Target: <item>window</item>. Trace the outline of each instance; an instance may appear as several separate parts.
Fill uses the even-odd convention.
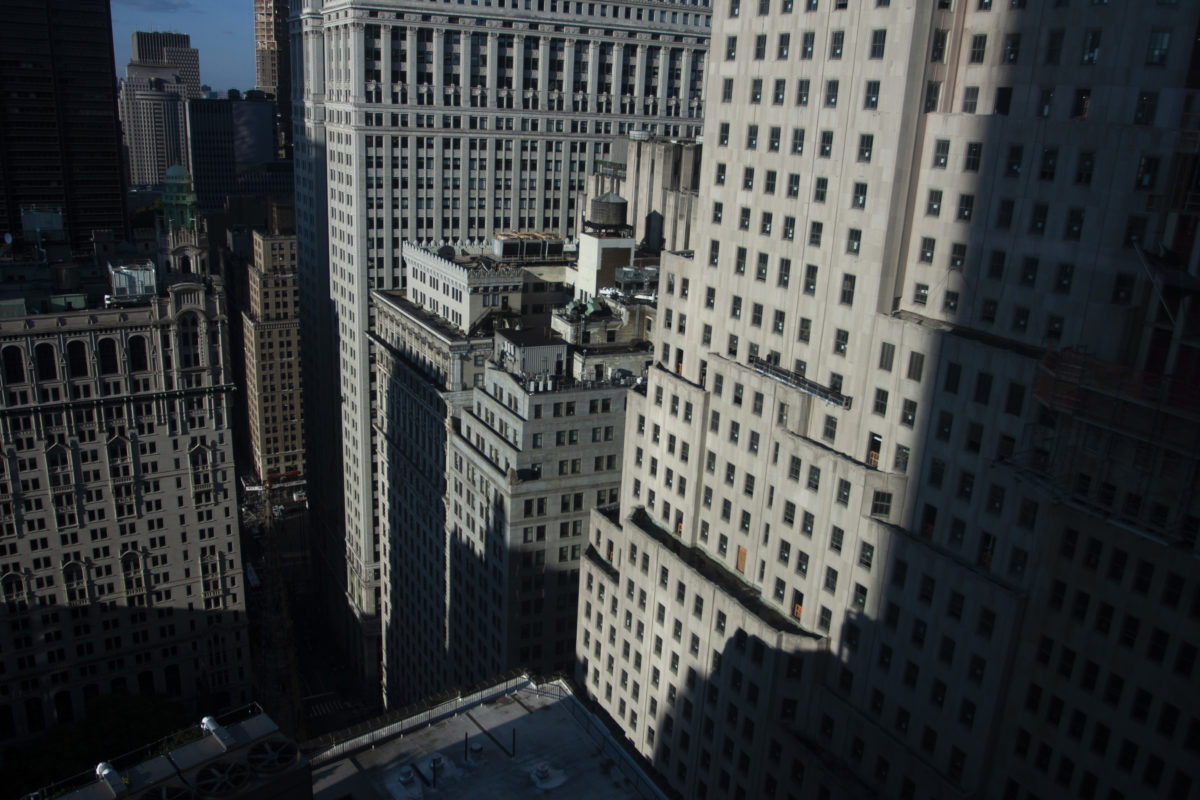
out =
[[[724,185],[726,178],[726,166],[723,162],[716,165],[715,182],[718,185]]]
[[[940,63],[944,61],[946,53],[948,37],[948,31],[944,30],[936,30],[933,36],[931,48],[930,61],[934,63]]]
[[[869,134],[862,134],[860,137],[858,152],[858,161],[869,163],[871,159],[873,144],[873,135]]]
[[[1074,101],[1072,107],[1071,118],[1079,120],[1083,120],[1087,119],[1089,113],[1091,88],[1084,88],[1075,90]]]
[[[751,211],[749,207],[742,206],[740,210],[739,221],[739,230],[749,230],[750,228]]]
[[[1077,184],[1090,185],[1094,169],[1095,161],[1095,151],[1082,151],[1079,155],[1078,159],[1075,180]]]
[[[852,197],[852,207],[858,209],[865,208],[868,188],[866,183],[856,182],[854,185]]]
[[[784,103],[786,94],[786,79],[776,79],[774,83],[774,88],[772,96],[772,103],[775,105],[781,105]]]
[[[788,58],[790,49],[790,33],[781,33],[778,38],[777,51],[777,58],[783,60]]]
[[[1151,125],[1154,123],[1158,100],[1158,93],[1150,91],[1143,90],[1138,93],[1133,122],[1137,125]]]
[[[866,86],[864,100],[864,109],[871,110],[878,108],[880,85],[880,81],[867,81]]]
[[[926,212],[927,216],[939,217],[943,194],[941,190],[931,189],[928,194]]]
[[[903,403],[901,418],[901,424],[907,427],[914,427],[917,410],[917,402],[905,399]]]
[[[809,244],[813,246],[819,247],[821,243],[823,228],[823,223],[817,221],[811,222],[809,238]]]
[[[1056,173],[1058,150],[1057,148],[1043,148],[1041,162],[1039,172],[1039,180],[1046,181],[1053,181]]]
[[[815,32],[808,31],[803,33],[802,40],[802,47],[800,59],[804,60],[812,60],[815,46]]]
[[[834,354],[838,355],[845,356],[848,350],[849,332],[843,329],[836,329],[835,334],[835,339],[833,349]]]
[[[982,155],[982,143],[978,142],[970,142],[967,146],[963,170],[969,172],[979,172]]]
[[[834,135],[832,131],[827,130],[821,132],[821,136],[819,156],[823,158],[827,158],[831,157],[832,150],[834,139]]]
[[[751,150],[755,150],[757,147],[758,133],[758,125],[753,124],[748,125],[746,139],[746,149]]]
[[[779,126],[772,126],[769,128],[768,151],[771,152],[779,152],[780,148],[782,128]],[[773,193],[773,185],[771,190]]]
[[[829,58],[832,60],[837,60],[842,58],[845,36],[844,31],[839,30],[831,32]]]
[[[1064,239],[1070,241],[1079,241],[1081,238],[1082,229],[1084,222],[1084,211],[1082,208],[1074,207],[1068,209],[1067,220],[1064,232]]]
[[[733,98],[734,84],[734,80],[731,78],[724,78],[722,85],[721,102],[726,103],[731,102]]]
[[[986,34],[977,34],[972,37],[969,59],[969,63],[978,64],[983,63],[985,58],[987,38]]]
[[[922,237],[920,246],[919,260],[923,263],[933,263],[936,241],[931,237]]]
[[[1045,231],[1049,209],[1047,203],[1036,203],[1033,208],[1030,220],[1029,233],[1033,235],[1043,235]]]
[[[872,31],[872,38],[869,56],[870,59],[880,59],[884,58],[887,29],[877,29]]]
[[[1156,177],[1159,166],[1159,159],[1152,157],[1142,157],[1139,162],[1134,186],[1135,190],[1150,190],[1154,188],[1156,181]]]
[[[843,281],[840,299],[840,303],[848,306],[853,304],[856,280],[854,275],[847,273],[843,275]]]
[[[766,58],[767,44],[767,34],[760,34],[756,36],[755,43],[755,47],[754,60],[763,60]]]
[[[825,106],[831,108],[836,108],[839,90],[839,80],[829,80],[826,82],[825,101]]]
[[[933,161],[934,168],[947,168],[950,145],[950,140],[936,140]]]
[[[970,221],[973,213],[974,203],[975,199],[974,195],[964,194],[960,194],[957,216],[957,220],[962,221]]]
[[[728,146],[730,133],[730,124],[727,122],[720,123],[718,138],[718,146]]]
[[[763,82],[764,81],[760,78],[753,79],[751,84],[750,101],[751,104],[757,104],[761,102]]]
[[[1083,38],[1083,46],[1081,56],[1081,63],[1087,65],[1093,65],[1097,63],[1100,51],[1101,29],[1095,28],[1089,28],[1084,31]]]
[[[788,175],[787,196],[789,198],[796,198],[799,196],[800,182],[800,178],[799,174],[791,173]]]
[[[882,342],[878,367],[882,370],[890,373],[893,367],[895,349],[895,345],[888,342]]]
[[[941,82],[937,81],[928,81],[926,89],[924,111],[927,113],[932,113],[937,111],[940,97]]]
[[[1170,39],[1170,30],[1165,28],[1154,28],[1151,33],[1148,44],[1146,59],[1146,64],[1150,66],[1166,66]]]
[[[979,87],[975,86],[967,86],[964,90],[964,95],[962,109],[962,113],[972,114],[976,113],[978,103]]]
[[[799,155],[803,154],[804,147],[805,133],[804,129],[800,128],[793,128],[792,145],[791,150],[792,154]]]
[[[721,224],[723,217],[723,203],[719,202],[714,202],[713,207],[712,220],[713,224]],[[714,240],[714,245],[717,244]]]
[[[817,178],[814,183],[814,194],[813,201],[819,203],[824,203],[826,199],[828,180],[827,178]]]
[[[1021,38],[1019,33],[1012,33],[1006,35],[1004,39],[1003,58],[1004,63],[1012,64],[1016,63],[1019,57]]]
[[[728,36],[726,39],[726,60],[731,61],[736,59],[737,44],[737,40],[735,36]]]
[[[874,413],[882,416],[886,415],[889,394],[887,390],[876,387],[873,411]]]

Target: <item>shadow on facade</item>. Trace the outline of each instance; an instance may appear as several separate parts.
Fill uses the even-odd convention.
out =
[[[9,641],[8,674],[0,692],[0,741],[8,743],[5,772],[33,789],[95,766],[98,761],[123,754],[180,728],[180,712],[187,722],[245,705],[251,701],[250,646],[244,613],[233,611],[199,611],[171,606],[138,606],[89,604],[28,606],[10,601],[0,605],[0,623]],[[97,719],[92,710],[105,708],[111,713]]]

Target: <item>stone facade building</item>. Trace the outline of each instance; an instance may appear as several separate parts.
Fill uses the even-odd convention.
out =
[[[1195,206],[1187,200],[1196,169],[1193,60],[1197,9],[1180,4],[864,3],[732,0],[715,13],[694,257],[667,256],[662,265],[655,356],[645,395],[630,394],[619,512],[593,513],[582,570],[577,677],[634,744],[686,797],[1189,797],[1197,785],[1197,639],[1200,629],[1196,493],[1180,488],[1196,474],[1198,362],[1189,329],[1197,252]]]
[[[249,308],[243,312],[243,326],[247,400],[251,445],[256,473],[261,481],[299,480],[305,473],[305,462],[301,394],[299,303],[296,273],[296,238],[294,233],[255,231],[253,235],[253,261],[249,271]]]
[[[464,7],[397,0],[346,4],[304,0],[292,6],[293,112],[302,307],[306,331],[307,417],[322,422],[310,430],[311,457],[345,476],[344,486],[314,487],[310,498],[331,574],[349,606],[341,628],[361,674],[374,671],[378,633],[379,479],[373,468],[372,305],[370,292],[404,288],[401,240],[421,245],[482,245],[498,230],[549,231],[566,241],[574,237],[574,195],[616,134],[639,127],[681,137],[694,135],[699,127],[709,19],[708,5],[666,1],[589,4],[549,0]]]
[[[114,307],[0,319],[0,519],[2,623],[10,637],[1,656],[4,678],[0,685],[0,739],[16,742],[55,724],[80,719],[90,697],[121,691],[164,694],[190,706],[223,707],[246,702],[250,683],[244,610],[245,602],[230,433],[231,391],[224,297],[220,287],[183,279],[156,293],[153,266],[140,270],[114,269]]]

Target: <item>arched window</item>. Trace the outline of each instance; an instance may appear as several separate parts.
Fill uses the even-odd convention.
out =
[[[104,338],[99,341],[99,351],[100,373],[103,375],[110,375],[115,374],[119,371],[119,367],[116,344],[114,340],[110,338]]]
[[[187,368],[200,366],[200,328],[198,316],[194,313],[188,313],[180,316],[178,324],[179,348],[179,368]]]
[[[131,372],[139,372],[148,370],[148,361],[146,340],[144,336],[136,335],[129,338],[128,343],[128,350],[130,369]]]
[[[68,373],[70,378],[83,378],[88,376],[88,361],[86,347],[83,341],[75,340],[68,343],[67,350]]]
[[[9,384],[26,383],[26,376],[24,358],[20,348],[14,345],[3,348],[3,364],[5,381]]]
[[[3,594],[3,600],[11,604],[18,603],[23,603],[26,599],[25,583],[23,579],[20,575],[9,573],[0,580],[0,590]]]
[[[57,380],[57,357],[54,347],[48,343],[41,343],[35,346],[35,359],[37,370],[37,377],[39,381]]]

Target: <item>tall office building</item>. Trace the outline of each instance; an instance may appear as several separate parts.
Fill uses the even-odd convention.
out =
[[[21,234],[21,207],[61,210],[71,247],[78,251],[90,251],[92,230],[115,230],[122,236],[127,228],[121,160],[121,144],[115,92],[111,17],[108,4],[75,0],[34,0],[5,3],[0,43],[0,119],[0,233]]]
[[[4,548],[0,560],[0,618],[7,633],[0,687],[0,739],[14,743],[50,726],[80,719],[91,697],[121,691],[164,694],[192,707],[221,708],[246,702],[250,681],[230,425],[232,380],[228,372],[227,313],[221,288],[183,277],[158,292],[152,262],[110,268],[112,307],[4,317],[0,324],[0,542]]]
[[[277,110],[277,142],[280,155],[286,158],[290,157],[292,136],[291,117],[291,68],[289,24],[289,0],[255,0],[254,7],[256,52],[256,87],[275,101]]]
[[[277,158],[275,140],[277,104],[259,96],[246,98],[192,99],[186,102],[187,151],[200,206],[205,209],[222,209],[228,197],[235,195],[291,199],[294,191],[291,162]]]
[[[243,323],[247,403],[249,415],[250,443],[256,471],[260,480],[275,482],[301,478],[305,470],[301,408],[300,337],[296,267],[296,238],[294,230],[275,229],[253,231],[253,262],[249,270],[249,308],[242,313]]]
[[[572,669],[578,572],[590,508],[617,501],[625,390],[645,368],[653,306],[644,301],[567,303],[584,267],[563,263],[561,239],[515,235],[497,238],[490,253],[448,258],[408,244],[404,254],[414,279],[407,298],[393,292],[377,292],[376,369],[380,395],[376,423],[379,439],[384,702],[393,708],[520,667],[546,674]],[[622,239],[626,261],[632,256],[632,239]]]
[[[1198,786],[1197,637],[1200,633],[1200,569],[1197,562],[1198,349],[1191,335],[1197,259],[1195,206],[1187,200],[1196,175],[1196,6],[1171,3],[865,3],[726,0],[715,17],[695,257],[668,259],[662,270],[656,368],[643,394],[630,394],[620,511],[594,512],[579,593],[578,680],[677,790],[690,797],[1190,797]],[[671,440],[691,442],[690,462],[669,453]]]
[[[158,184],[163,182],[167,169],[175,164],[189,168],[186,102],[203,97],[200,87],[198,51],[190,46],[190,38],[187,34],[135,32],[132,36],[132,52],[125,76],[120,83],[119,107],[129,184]]]
[[[367,337],[374,315],[370,290],[402,288],[401,240],[423,243],[483,242],[496,229],[541,229],[573,237],[574,194],[605,153],[613,134],[631,128],[691,136],[699,125],[709,19],[707,6],[673,2],[588,4],[538,0],[464,8],[403,1],[338,4],[306,0],[293,9],[293,72],[303,76],[294,89],[297,220],[302,312],[308,337],[304,351],[310,460],[335,467],[343,480],[312,487],[310,497],[326,560],[348,603],[354,661],[372,681],[379,661],[379,481],[374,460],[372,347]]]

